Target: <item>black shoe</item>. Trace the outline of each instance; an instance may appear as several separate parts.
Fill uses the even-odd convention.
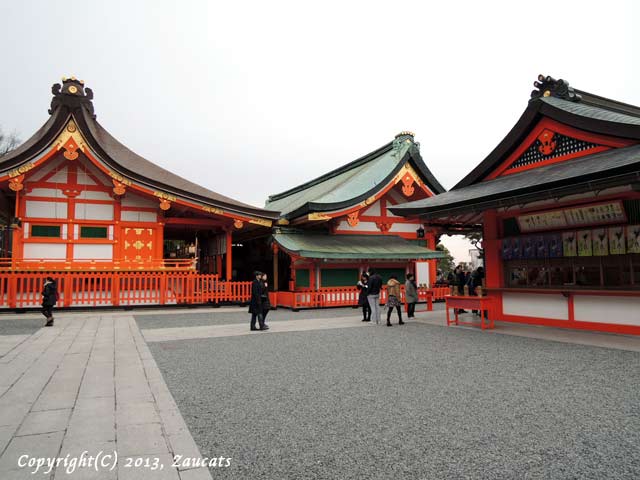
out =
[[[259,329],[254,327],[251,327],[250,330],[253,331],[259,331]]]
[[[52,327],[54,325],[54,321],[53,318],[49,320],[48,320],[45,325],[45,327]]]
[[[263,331],[264,330],[269,330],[269,326],[265,325],[264,326],[259,329],[259,330]]]
[[[390,327],[393,325],[389,322],[387,322],[387,326]]]
[[[368,322],[371,320],[369,319],[362,319],[362,322]]]
[[[400,320],[399,323],[399,325],[403,325],[406,323],[404,321]]]

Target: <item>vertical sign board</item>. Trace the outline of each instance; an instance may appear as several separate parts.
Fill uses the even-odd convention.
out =
[[[431,282],[429,276],[429,261],[416,261],[416,283],[419,285],[427,285],[431,288]]]

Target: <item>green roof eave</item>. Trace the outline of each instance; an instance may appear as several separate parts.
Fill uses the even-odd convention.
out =
[[[362,260],[366,259],[391,260],[423,260],[444,258],[445,254],[415,244],[400,237],[389,235],[327,235],[302,233],[298,234],[280,234],[276,233],[273,238],[282,248],[289,252],[304,258],[329,259],[343,259]]]

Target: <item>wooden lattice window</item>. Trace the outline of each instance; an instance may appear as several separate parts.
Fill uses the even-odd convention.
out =
[[[61,227],[52,225],[31,225],[31,236],[34,237],[60,238],[61,234]]]
[[[108,231],[107,227],[85,226],[80,226],[80,238],[99,239],[108,239]]]

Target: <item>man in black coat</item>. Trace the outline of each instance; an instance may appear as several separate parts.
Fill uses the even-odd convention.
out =
[[[249,313],[252,313],[250,327],[251,331],[263,330],[267,330],[270,328],[265,325],[263,315],[262,294],[263,288],[262,273],[257,270],[254,274],[254,279],[252,283],[251,298],[249,308]],[[256,328],[256,318],[259,323],[259,328]]]
[[[47,320],[45,326],[49,327],[53,326],[54,322],[53,313],[53,309],[57,301],[58,297],[56,282],[54,281],[52,277],[46,277],[43,288],[42,293],[42,312]]]

